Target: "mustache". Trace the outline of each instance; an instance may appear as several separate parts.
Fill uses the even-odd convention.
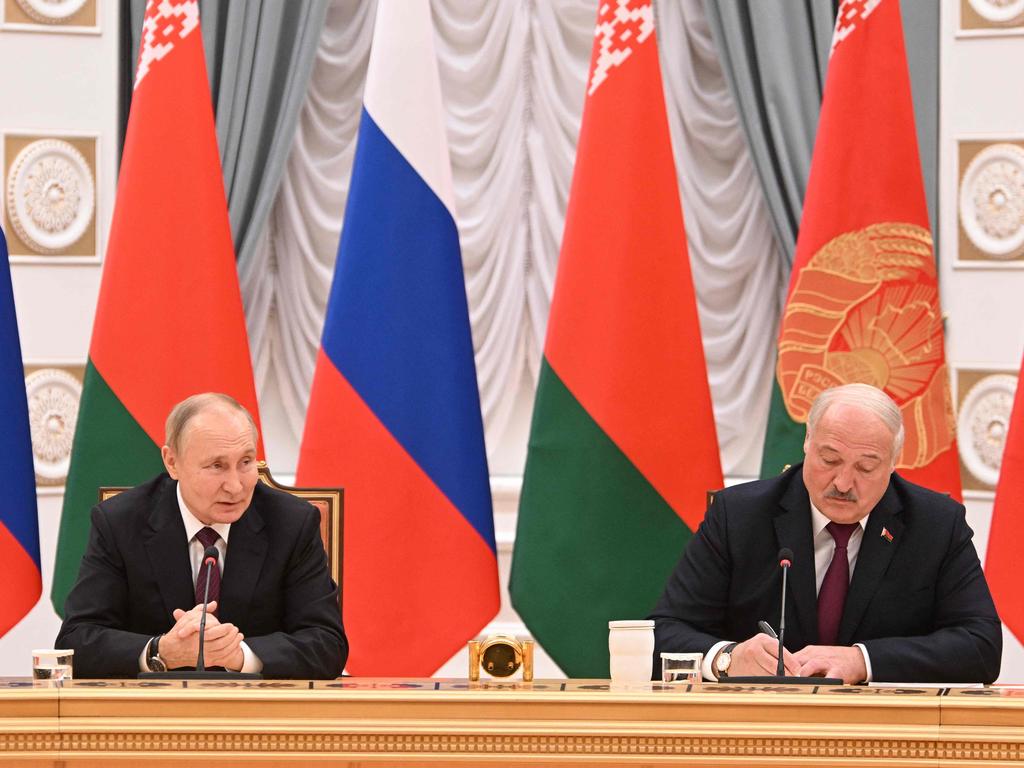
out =
[[[854,502],[854,503],[858,501],[856,494],[852,490],[845,492],[840,492],[834,485],[825,493],[825,498]]]

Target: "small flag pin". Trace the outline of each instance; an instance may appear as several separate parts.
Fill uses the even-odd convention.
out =
[[[882,527],[881,536],[889,543],[893,542],[893,536],[886,527]]]

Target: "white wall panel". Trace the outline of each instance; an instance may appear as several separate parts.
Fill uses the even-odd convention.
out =
[[[85,365],[100,278],[102,256],[113,208],[117,172],[119,3],[115,0],[96,0],[97,25],[93,30],[66,32],[59,26],[16,27],[6,18],[0,30],[0,135],[95,137],[96,235],[94,252],[86,256],[14,256],[11,267],[23,356],[27,366],[64,365],[75,368]],[[0,675],[30,675],[30,649],[52,646],[60,623],[50,605],[49,594],[63,492],[63,487],[40,488],[38,495],[43,594],[32,613],[0,640]],[[0,200],[0,207],[6,204],[6,177]]]
[[[961,0],[943,0],[941,21],[939,262],[943,309],[947,318],[947,357],[956,383],[958,370],[1018,371],[1024,342],[1024,264],[992,262],[958,264],[960,241],[958,206],[960,170],[957,142],[978,139],[994,141],[1024,139],[1024,29],[964,33],[960,31]],[[992,492],[965,492],[969,522],[976,532],[975,542],[983,561],[987,550],[992,506]],[[1024,682],[1024,647],[1006,632],[1001,682]],[[968,437],[962,433],[958,436],[962,445]]]

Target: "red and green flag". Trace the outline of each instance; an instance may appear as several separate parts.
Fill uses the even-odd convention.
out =
[[[77,576],[90,525],[89,514],[101,485],[136,485],[163,470],[159,451],[164,441],[164,422],[172,406],[191,394],[215,390],[232,395],[259,418],[221,171],[196,2],[170,4],[149,0],[122,160],[118,189],[86,371],[61,519],[51,599],[59,615]]]
[[[1024,508],[1021,503],[1024,493],[1024,362],[1022,362],[1012,413],[1001,463],[993,510],[985,564],[985,573],[1000,617],[1019,642],[1024,644],[1024,592],[1021,588],[1020,543],[1024,538]]]
[[[702,519],[707,490],[722,487],[720,461],[663,92],[651,2],[604,3],[599,10],[577,156],[530,435],[510,581],[511,602],[541,645],[570,677],[608,677],[608,620],[642,618],[652,609],[687,541]]]
[[[805,424],[811,403],[826,388],[856,381],[881,387],[902,409],[907,438],[896,468],[907,479],[961,499],[961,487],[935,261],[915,131],[910,86],[898,0],[843,0],[839,9],[786,308],[780,326],[776,375],[762,465],[762,476],[776,475],[787,464],[802,461]]]

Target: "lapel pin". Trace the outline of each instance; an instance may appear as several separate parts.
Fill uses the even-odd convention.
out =
[[[892,543],[894,538],[892,534],[888,530],[886,527],[883,527],[881,533],[881,537],[885,539],[887,542]]]

